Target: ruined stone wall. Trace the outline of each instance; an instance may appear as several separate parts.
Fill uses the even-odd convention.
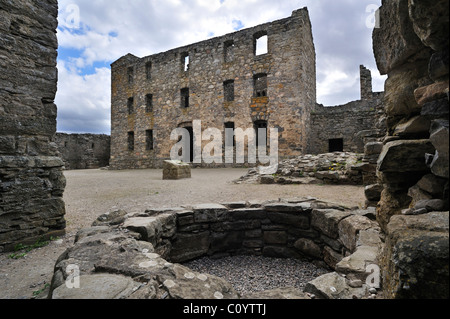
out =
[[[81,169],[91,169],[105,167],[109,165],[110,151],[110,136],[106,135],[90,134],[73,134],[57,133],[55,139],[66,170]]]
[[[58,151],[53,139],[56,129],[56,107],[54,100],[57,88],[57,74],[56,61],[58,44],[56,35],[58,7],[56,0],[33,1],[29,0],[18,0],[14,1],[0,0],[0,7],[0,223],[0,251],[11,249],[18,243],[29,242],[33,243],[42,237],[55,236],[64,233],[65,223],[64,217],[65,207],[62,197],[65,186],[65,179],[62,172],[63,162],[58,156]]]
[[[377,208],[377,219],[386,235],[385,249],[381,255],[383,278],[383,287],[388,298],[449,298],[449,210],[448,200],[449,102],[449,33],[449,10],[448,1],[413,0],[384,0],[380,12],[380,28],[374,30],[373,43],[377,64],[381,74],[387,74],[384,103],[387,117],[388,132],[377,165],[377,173],[384,187]]]
[[[321,154],[333,151],[340,151],[360,153],[364,153],[364,146],[369,140],[384,136],[386,128],[384,119],[383,100],[384,92],[372,92],[372,82],[371,71],[360,65],[361,93],[361,99],[343,105],[333,106],[324,106],[317,103],[311,114],[311,129],[309,133],[309,140],[308,153],[313,154]],[[343,144],[336,149],[331,140],[342,140],[337,142]]]
[[[170,158],[170,151],[176,141],[170,141],[170,134],[175,128],[192,126],[192,120],[202,120],[202,130],[210,127],[218,129],[224,133],[226,123],[233,122],[235,128],[253,128],[256,121],[267,121],[268,127],[279,127],[279,152],[281,157],[301,155],[306,150],[311,110],[316,100],[315,51],[307,8],[293,12],[291,17],[240,31],[140,59],[130,54],[123,57],[112,64],[112,100],[111,167],[116,169],[157,167],[161,166],[163,160]],[[268,36],[268,54],[255,55],[256,38],[264,35]],[[189,56],[189,67],[185,69],[185,56]],[[149,135],[154,141],[149,146]],[[184,107],[188,98],[189,107]],[[202,141],[204,146],[209,141]]]

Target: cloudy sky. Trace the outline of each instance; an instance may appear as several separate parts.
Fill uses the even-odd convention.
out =
[[[310,14],[317,56],[317,102],[326,105],[338,105],[360,98],[359,65],[363,64],[372,71],[374,91],[382,91],[385,78],[379,75],[373,55],[371,38],[373,23],[374,9],[381,5],[381,0],[177,0],[60,0],[58,36],[59,44],[58,66],[59,78],[56,102],[58,109],[58,131],[70,133],[97,133],[110,134],[110,64],[127,53],[142,57],[257,25],[290,16],[292,11],[307,6]]]

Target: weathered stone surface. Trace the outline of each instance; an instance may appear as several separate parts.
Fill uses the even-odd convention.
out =
[[[402,140],[398,141],[388,142],[384,147],[378,161],[378,166],[377,168],[379,172],[403,172],[426,171],[427,169],[425,162],[425,154],[427,153],[434,152],[434,148],[429,140]]]
[[[436,82],[445,79],[446,75],[448,78],[449,72],[449,52],[448,48],[443,50],[445,51],[436,52],[433,54],[430,60],[429,66],[429,70],[430,78],[434,80]]]
[[[327,236],[333,239],[337,239],[339,235],[339,231],[338,226],[340,221],[345,218],[352,214],[348,212],[343,212],[338,210],[328,209],[318,210],[320,209],[314,209],[312,215],[311,226],[319,230]]]
[[[181,233],[177,234],[175,241],[174,240],[170,258],[174,262],[183,262],[197,258],[204,255],[208,252],[210,245],[211,240],[210,237],[210,233],[206,231],[192,234],[187,234]]]
[[[405,62],[407,59],[416,54],[424,47],[414,31],[413,25],[409,18],[408,5],[408,0],[397,0],[393,1],[384,1],[380,10],[380,28],[375,28],[373,34],[373,47],[378,69],[381,74],[388,74],[392,70]]]
[[[275,182],[275,177],[271,175],[262,175],[260,178],[260,183],[263,184],[274,184]]]
[[[445,185],[447,181],[432,174],[428,174],[423,177],[422,178],[417,184],[418,187],[422,190],[428,193],[433,196],[438,196],[435,198],[441,198],[443,194],[443,190]]]
[[[2,1],[0,12],[0,136],[0,251],[13,250],[17,244],[33,244],[40,239],[64,235],[65,223],[65,207],[62,198],[65,186],[65,179],[62,173],[63,162],[60,160],[54,137],[56,130],[56,106],[54,102],[57,86],[57,70],[56,65],[58,44],[56,35],[58,8],[57,2],[52,0],[44,1]]]
[[[123,223],[125,221],[125,217],[127,214],[127,212],[123,210],[117,210],[119,211],[115,211],[108,213],[106,213],[100,216],[93,222],[92,226],[115,225],[118,225]]]
[[[427,86],[418,88],[414,91],[414,95],[417,102],[420,106],[422,106],[427,103],[444,98],[448,96],[449,88],[449,80],[443,81],[431,84]]]
[[[65,170],[78,169],[92,169],[105,167],[109,165],[110,153],[110,135],[92,134],[73,134],[57,133],[55,136],[55,143],[58,145],[58,149],[64,162]]]
[[[448,35],[449,25],[449,21],[447,18],[449,15],[449,9],[448,2],[444,0],[439,0],[435,1],[431,0],[423,0],[421,1],[409,1],[409,15],[413,25],[414,31],[425,45],[430,47],[435,51],[440,51],[443,49],[448,49],[449,43]]]
[[[53,291],[52,299],[124,299],[131,295],[134,289],[138,287],[138,283],[133,281],[131,278],[118,275],[100,274],[96,274],[92,275],[84,275],[79,277],[79,288],[69,288],[65,285],[61,285]]]
[[[385,248],[383,254],[382,266],[386,298],[449,298],[449,232],[449,212],[433,212],[417,216],[394,216],[388,226]]]
[[[398,136],[404,138],[428,138],[430,126],[431,124],[430,120],[421,116],[417,116],[410,119],[405,122],[400,122],[395,128],[393,134],[394,136]]]
[[[264,242],[267,244],[274,244],[285,245],[287,242],[287,235],[285,231],[264,231],[263,236]]]
[[[432,124],[431,131],[430,140],[436,150],[436,153],[434,157],[433,162],[430,164],[432,173],[440,177],[449,179],[449,122],[444,120],[439,121],[434,121]]]
[[[227,212],[227,208],[225,206],[217,204],[201,204],[193,207],[194,215],[194,219],[196,223],[224,220],[229,216]]]
[[[176,180],[188,178],[191,178],[191,169],[189,164],[179,161],[165,160],[163,166],[163,180]]]
[[[148,241],[154,244],[158,239],[162,231],[162,226],[161,221],[154,217],[135,217],[129,219],[125,221],[123,227],[135,232],[139,233],[144,241]]]
[[[319,299],[353,299],[354,295],[358,300],[359,299],[367,294],[367,285],[360,288],[353,288],[348,285],[345,278],[337,273],[333,272],[322,276],[315,279],[307,284],[303,292],[311,293],[315,295]]]
[[[381,197],[381,193],[383,189],[383,186],[379,184],[375,184],[373,185],[369,185],[365,187],[365,194],[366,198],[370,201],[379,201]]]
[[[322,257],[322,252],[320,246],[319,246],[313,241],[309,239],[303,238],[298,240],[294,243],[294,247],[304,254],[318,259]]]
[[[448,98],[442,98],[444,99],[440,99],[429,102],[424,104],[421,110],[421,115],[432,120],[437,119],[444,118],[448,118],[449,116],[449,102]]]
[[[354,253],[349,256],[342,259],[336,266],[336,271],[340,273],[348,275],[351,274],[352,278],[356,278],[365,281],[369,273],[366,272],[368,266],[371,265],[377,264],[378,247],[368,246],[359,246]]]
[[[340,253],[337,252],[328,246],[325,246],[323,252],[323,257],[326,264],[333,269],[335,269],[336,265],[342,260],[344,256]]]
[[[357,236],[361,230],[366,230],[376,225],[371,220],[366,217],[358,215],[352,215],[342,220],[338,225],[339,238],[347,249],[351,252],[355,251],[356,247]]]

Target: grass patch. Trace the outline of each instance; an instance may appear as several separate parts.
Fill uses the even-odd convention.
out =
[[[14,253],[10,254],[9,257],[11,259],[18,259],[23,258],[31,251],[35,249],[44,247],[48,245],[51,241],[55,241],[59,238],[55,238],[51,237],[49,241],[45,241],[41,239],[38,240],[38,241],[31,245],[27,245],[19,244],[15,246]]]

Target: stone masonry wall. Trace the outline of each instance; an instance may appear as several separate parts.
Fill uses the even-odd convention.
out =
[[[449,228],[448,224],[449,196],[449,59],[449,8],[447,0],[384,0],[380,12],[380,28],[374,30],[373,44],[376,61],[381,74],[387,74],[384,102],[387,119],[388,130],[377,165],[377,173],[383,187],[380,200],[377,207],[377,219],[386,236],[385,248],[380,257],[384,280],[383,285],[387,298],[449,298]]]
[[[106,135],[88,134],[73,134],[57,133],[55,139],[66,170],[81,169],[91,169],[105,167],[109,165],[110,153],[110,136]]]
[[[170,140],[170,133],[177,127],[191,127],[194,120],[202,120],[202,129],[217,128],[224,134],[225,123],[234,123],[234,128],[252,129],[257,121],[266,121],[268,126],[279,128],[279,152],[281,157],[298,156],[306,150],[310,113],[316,100],[315,51],[307,8],[293,12],[291,17],[240,31],[147,57],[141,58],[128,54],[112,64],[112,102],[111,167],[115,169],[161,167],[163,160],[169,159],[171,147],[177,142]],[[268,38],[268,54],[255,55],[256,39],[265,34]],[[208,141],[193,141],[195,145],[206,145]],[[186,69],[186,55],[189,65]]]
[[[12,1],[0,0],[0,251],[12,249],[18,243],[33,243],[42,237],[56,236],[64,233],[65,223],[64,217],[65,207],[62,197],[65,186],[65,179],[62,172],[63,162],[58,156],[58,149],[53,139],[56,131],[56,116],[57,110],[54,100],[57,87],[57,74],[56,61],[58,44],[56,34],[58,6],[56,0],[45,0],[41,1],[21,0]]]
[[[342,148],[336,151],[340,151],[360,153],[364,153],[364,145],[368,142],[367,137],[383,137],[386,129],[384,119],[383,100],[384,92],[372,92],[372,79],[370,71],[363,66],[360,66],[361,90],[361,99],[337,106],[325,106],[316,104],[311,114],[311,122],[309,136],[308,154],[321,154],[333,151],[330,147],[330,140],[337,139],[341,139],[343,143]]]
[[[366,298],[379,286],[368,284],[369,269],[377,264],[376,258],[380,245],[379,228],[374,219],[374,210],[351,210],[335,204],[318,201],[312,198],[293,198],[263,202],[238,202],[218,204],[203,204],[192,207],[153,208],[141,213],[128,214],[124,211],[117,211],[101,215],[91,227],[79,231],[73,244],[56,262],[49,297],[54,299],[63,298],[83,297],[155,299],[191,299],[195,298],[212,299],[236,299],[240,297],[224,280],[207,274],[199,274],[177,263],[184,262],[207,255],[217,257],[240,254],[261,255],[270,257],[306,259],[331,269],[329,274],[324,275],[307,284],[304,290],[294,293],[304,299],[310,299],[311,293],[317,298],[343,299]],[[65,269],[69,264],[79,266],[83,289],[67,289],[65,283],[68,275]]]

